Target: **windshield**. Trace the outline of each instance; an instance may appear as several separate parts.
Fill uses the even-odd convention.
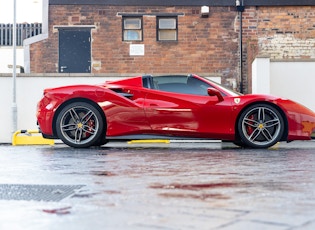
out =
[[[211,83],[213,86],[221,91],[223,91],[225,93],[229,94],[231,96],[241,96],[242,94],[231,89],[211,80],[208,78],[199,76],[199,77],[204,79],[209,82],[211,82]]]

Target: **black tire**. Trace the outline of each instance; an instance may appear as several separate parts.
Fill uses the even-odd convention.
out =
[[[241,141],[239,139],[233,142],[234,145],[235,143],[235,145],[240,147],[245,148],[248,146],[246,145]]]
[[[266,104],[255,104],[245,109],[240,116],[237,126],[237,131],[240,138],[240,142],[248,147],[255,148],[268,148],[280,141],[284,131],[284,126],[285,126],[283,118],[279,111],[274,107],[270,105]]]
[[[105,134],[101,134],[105,136],[103,137],[102,136],[98,139],[100,140],[98,140],[92,145],[95,146],[99,146],[97,147],[104,145],[108,143],[108,140],[106,139]]]
[[[100,113],[94,106],[88,103],[84,102],[73,102],[64,107],[60,112],[56,120],[56,129],[58,137],[66,144],[72,147],[79,148],[86,148],[92,146],[97,142],[102,139],[101,135],[102,135],[104,127],[104,122]]]

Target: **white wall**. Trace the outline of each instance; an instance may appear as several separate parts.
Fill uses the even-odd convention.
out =
[[[12,73],[13,71],[13,69],[8,67],[8,65],[12,65],[13,67],[13,47],[11,46],[0,46],[0,73]],[[16,50],[16,65],[22,66],[23,68],[24,64],[24,51],[23,47],[17,47]],[[20,71],[20,69],[18,68],[16,70],[18,74]]]
[[[17,130],[13,130],[12,108],[13,104],[13,85],[12,76],[9,74],[5,75],[0,73],[0,118],[1,122],[0,135],[0,143],[11,143],[12,135],[15,131],[22,129],[37,129],[36,120],[36,109],[37,103],[40,99],[42,97],[43,89],[58,86],[77,84],[96,84],[101,83],[107,80],[111,80],[116,78],[102,77],[93,77],[87,76],[77,77],[65,75],[61,77],[47,76],[43,77],[19,76],[16,79],[16,93],[17,115]]]
[[[300,103],[315,111],[315,62],[271,62],[270,65],[271,72],[270,77],[271,90],[271,94],[280,96],[295,100]]]
[[[271,88],[270,81],[270,59],[268,58],[256,58],[253,63],[252,66],[252,91],[253,93],[266,94],[270,94],[270,86]]]
[[[315,111],[315,60],[311,61],[272,61],[268,58],[256,58],[252,65],[252,93],[270,94],[290,99],[300,103],[311,109]]]

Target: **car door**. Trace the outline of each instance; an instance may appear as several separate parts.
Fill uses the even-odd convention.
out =
[[[107,129],[107,136],[118,136],[127,135],[138,134],[142,132],[150,132],[151,128],[149,124],[143,108],[144,100],[144,95],[147,94],[137,87],[131,86],[121,86],[117,88],[113,88],[111,89],[121,96],[126,98],[123,100],[118,97],[112,98],[110,103],[105,103],[107,108],[103,108],[106,112],[106,117],[109,122]]]
[[[217,138],[220,133],[224,133],[229,131],[229,127],[224,122],[229,118],[230,110],[231,109],[227,102],[218,100],[217,96],[202,95],[194,94],[197,91],[187,88],[187,83],[184,87],[183,83],[177,82],[173,83],[173,90],[169,90],[178,92],[170,92],[165,88],[166,84],[160,89],[152,90],[147,93],[145,98],[144,107],[146,115],[152,130],[157,133],[168,135],[200,137],[213,137]]]

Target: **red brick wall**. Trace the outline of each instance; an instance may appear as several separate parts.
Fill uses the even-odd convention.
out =
[[[315,60],[315,6],[305,6],[301,7],[293,6],[291,7],[253,7],[247,8],[243,14],[243,30],[244,56],[246,60],[244,71],[244,75],[248,80],[247,91],[251,93],[251,65],[256,56],[267,56],[274,60]]]
[[[57,72],[58,60],[58,30],[52,28],[53,26],[68,25],[95,25],[96,29],[92,29],[92,73],[110,73],[121,74],[128,73],[132,74],[139,73],[197,73],[209,76],[220,76],[224,78],[236,78],[238,74],[237,72],[238,60],[237,56],[238,44],[237,39],[238,33],[234,31],[234,23],[236,12],[234,8],[222,7],[216,7],[210,8],[210,14],[208,18],[201,18],[199,12],[201,7],[137,7],[91,6],[86,5],[84,6],[50,6],[49,19],[49,40],[32,45],[31,50],[31,72]],[[129,56],[129,47],[131,43],[122,41],[122,20],[121,16],[117,16],[117,12],[130,13],[145,13],[149,14],[166,13],[184,13],[184,16],[178,16],[178,42],[162,42],[156,41],[156,16],[143,16],[143,41],[139,42],[132,42],[132,44],[144,44],[145,48],[145,56]]]
[[[77,6],[62,6],[50,5],[49,10],[49,39],[31,45],[31,72],[40,73],[58,72],[58,30],[53,26],[93,25],[97,28],[92,30],[92,73],[121,74],[134,74],[195,73],[206,76],[216,76],[221,77],[224,84],[230,84],[234,81],[239,82],[239,21],[235,7],[210,7],[209,17],[205,18],[199,16],[200,7],[129,7],[91,5]],[[251,63],[257,55],[267,55],[274,59],[315,59],[315,7],[296,7],[246,7],[243,13],[243,70],[244,92],[250,92],[251,72]],[[122,19],[119,13],[142,13],[146,14],[169,13],[184,13],[184,16],[178,16],[178,42],[156,42],[156,16],[143,16],[143,42],[122,42]],[[129,56],[129,44],[145,44],[145,56]]]

